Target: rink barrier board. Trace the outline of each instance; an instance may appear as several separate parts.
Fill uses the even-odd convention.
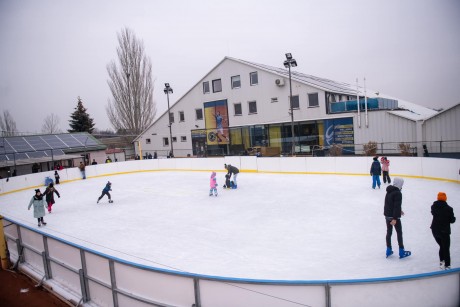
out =
[[[431,306],[439,304],[450,305],[459,303],[460,276],[458,267],[449,271],[383,278],[344,280],[318,280],[302,281],[245,279],[203,275],[164,269],[139,264],[102,253],[42,232],[10,219],[5,219],[17,225],[16,231],[10,231],[6,234],[13,258],[19,259],[19,251],[24,250],[20,268],[36,275],[50,277],[44,282],[59,290],[61,295],[98,305],[129,306],[191,306],[192,294],[196,306],[267,306],[290,306],[297,301],[307,305],[322,306],[334,306],[333,302],[339,302],[341,306],[354,306],[358,296],[361,303],[376,306],[381,302],[385,302],[390,293],[412,304]],[[150,289],[131,289],[127,284],[120,288],[116,286],[117,269],[121,271],[126,270],[125,278],[139,274],[140,270],[147,272],[148,282],[153,278],[159,285],[165,284],[160,281],[168,276],[188,280],[178,282],[186,285],[181,291],[187,294],[183,301],[156,293]],[[180,166],[172,162],[158,169],[140,169],[141,163],[119,162],[103,166],[104,171],[110,170],[113,164],[129,163],[111,173],[103,174],[94,174],[91,178],[140,172],[165,171],[209,171],[209,169],[177,169],[170,166]],[[335,172],[282,172],[271,167],[263,167],[268,161],[263,158],[255,159],[242,159],[241,164],[246,165],[255,164],[258,168],[255,172],[338,175],[335,158],[327,158],[329,169],[334,168]],[[305,157],[287,161],[278,161],[278,168],[283,164],[289,164],[289,168],[303,168],[296,163],[304,161],[305,171],[309,162]],[[351,162],[348,168],[364,170],[371,166],[368,161],[358,157],[360,167]],[[433,286],[432,279],[436,279],[435,286],[442,285],[442,297],[433,298],[431,294]],[[80,171],[72,169],[66,172],[67,180],[81,180]],[[408,168],[405,160],[407,172],[403,177],[428,179]],[[455,159],[442,163],[444,171],[447,164],[452,171],[460,165]],[[411,301],[406,294],[412,290],[415,282],[418,296],[410,296],[416,301]],[[76,253],[73,249],[78,250],[81,256],[80,267],[77,272]],[[223,165],[224,160],[215,159],[214,170]],[[40,179],[32,178],[26,182],[44,181],[44,173],[40,173]],[[244,172],[248,172],[235,162],[235,156],[231,161]],[[346,174],[359,176],[368,174],[355,172]],[[452,181],[446,178],[431,177],[435,180]],[[434,173],[421,169],[421,174]],[[54,251],[56,246],[67,251]],[[54,244],[52,240],[58,241],[63,244]],[[423,167],[422,159],[417,159],[420,164]],[[452,178],[452,172],[445,174]]]

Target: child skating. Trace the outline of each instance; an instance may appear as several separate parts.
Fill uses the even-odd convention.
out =
[[[35,194],[31,199],[28,208],[29,211],[31,207],[33,204],[34,210],[34,218],[38,218],[38,227],[42,227],[40,226],[48,224],[42,219],[45,215],[45,211],[44,207],[45,205],[45,201],[39,189],[35,189]]]
[[[107,195],[109,199],[109,203],[113,203],[113,200],[111,200],[111,196],[109,192],[110,191],[112,191],[111,187],[111,183],[112,182],[108,181],[105,187],[102,191],[102,193],[100,197],[98,198],[97,203],[105,196],[103,195]]]
[[[51,215],[52,210],[52,206],[55,202],[54,198],[54,194],[55,192],[59,199],[60,198],[60,194],[59,193],[54,187],[53,183],[50,183],[43,194],[45,196],[48,210],[48,211]]]
[[[55,179],[55,183],[58,184],[60,183],[60,176],[57,171],[57,169],[54,174]]]
[[[214,195],[217,197],[218,195],[217,188],[216,188],[218,184],[217,185],[216,176],[216,172],[212,172],[210,180],[210,189],[209,196],[212,196],[214,191]]]

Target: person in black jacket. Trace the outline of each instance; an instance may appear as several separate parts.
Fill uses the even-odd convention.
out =
[[[453,208],[448,205],[446,201],[447,199],[446,193],[442,192],[438,192],[437,201],[435,201],[431,207],[431,212],[433,216],[431,227],[433,236],[440,248],[439,250],[440,268],[443,269],[450,269],[451,262],[450,253],[450,239],[451,229],[450,224],[455,222],[456,220],[454,215]]]
[[[235,190],[237,187],[237,178],[239,171],[239,169],[234,166],[233,166],[230,164],[224,164],[225,169],[229,172],[227,174],[231,177],[233,174],[233,180],[232,180],[234,184],[233,187]]]
[[[60,195],[59,193],[54,187],[53,183],[50,183],[43,194],[46,198],[47,208],[48,206],[48,211],[51,215],[52,210],[52,206],[55,202],[54,196],[54,192],[60,199]]]
[[[397,233],[397,239],[399,247],[399,254],[400,258],[404,258],[411,255],[411,251],[405,251],[404,247],[403,240],[402,226],[400,218],[404,213],[402,210],[402,195],[401,190],[404,183],[404,179],[396,177],[393,184],[386,188],[387,193],[385,197],[384,214],[386,222],[387,229],[386,238],[386,258],[393,254],[391,241],[392,231],[394,226]]]
[[[380,163],[378,161],[378,157],[374,157],[373,160],[370,170],[370,174],[372,177],[372,188],[375,189],[376,185],[377,185],[379,189],[381,184],[380,179],[381,173],[382,171]]]

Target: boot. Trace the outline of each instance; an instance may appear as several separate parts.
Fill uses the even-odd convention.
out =
[[[387,258],[393,254],[393,252],[391,247],[387,247],[386,252],[386,258]]]
[[[399,248],[399,254],[400,258],[404,258],[410,256],[411,254],[411,252],[409,251],[405,251],[405,249],[403,248]]]

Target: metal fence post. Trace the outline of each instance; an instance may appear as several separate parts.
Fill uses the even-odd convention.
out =
[[[326,302],[326,307],[330,307],[332,306],[331,301],[332,300],[331,297],[330,287],[329,283],[326,283],[325,286]]]
[[[81,288],[82,292],[83,302],[87,302],[91,300],[90,296],[88,280],[86,276],[87,276],[87,271],[86,260],[84,251],[80,249],[81,262],[82,268],[79,272],[80,278]]]
[[[25,261],[25,257],[22,245],[22,240],[20,226],[16,224],[17,228],[18,237],[17,241],[19,257],[19,263],[24,263]]]
[[[114,307],[118,307],[119,306],[118,302],[118,298],[116,290],[116,278],[115,273],[114,264],[113,260],[109,260],[110,277],[111,281],[111,288],[113,300],[113,305]]]
[[[49,251],[47,241],[47,237],[43,236],[44,250],[44,252],[42,252],[43,262],[44,260],[44,266],[46,277],[46,279],[50,279],[52,278],[51,263],[50,265],[49,255]]]
[[[199,280],[198,278],[194,278],[193,280],[194,282],[194,286],[195,302],[194,307],[201,307],[201,300],[200,293]]]

